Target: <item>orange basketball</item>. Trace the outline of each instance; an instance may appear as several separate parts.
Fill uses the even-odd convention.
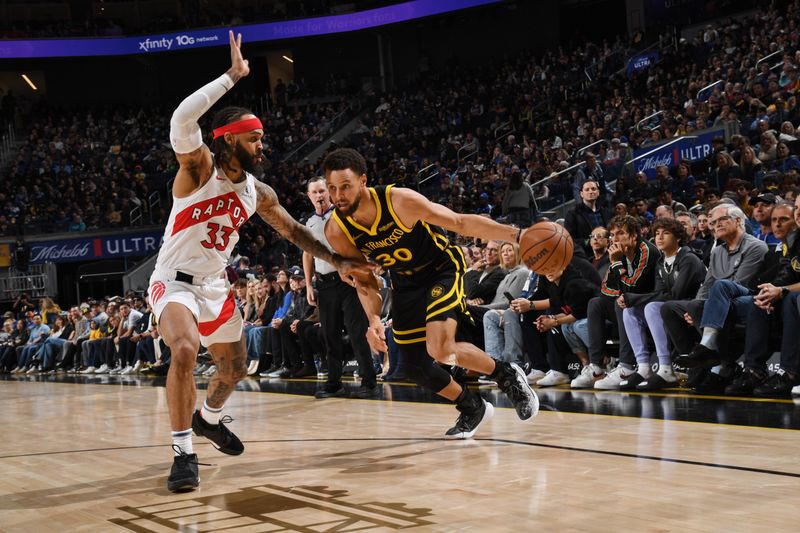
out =
[[[561,272],[569,263],[573,256],[574,245],[572,238],[566,229],[559,225],[551,222],[542,221],[522,231],[520,238],[520,246],[521,256],[528,268],[535,272],[542,274]]]

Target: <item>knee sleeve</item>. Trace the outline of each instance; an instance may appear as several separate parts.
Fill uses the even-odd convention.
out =
[[[451,380],[451,375],[438,365],[434,361],[426,352],[423,343],[418,343],[401,348],[401,352],[405,359],[403,367],[406,376],[419,385],[434,392],[438,392],[448,386]]]

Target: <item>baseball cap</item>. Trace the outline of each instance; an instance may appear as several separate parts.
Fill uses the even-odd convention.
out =
[[[294,266],[289,269],[288,273],[290,278],[303,278],[304,280],[305,276],[303,270],[298,266]]]
[[[15,316],[13,312],[11,311],[6,311],[3,316],[3,318],[15,318]]]
[[[777,199],[775,195],[771,193],[763,193],[759,195],[750,199],[749,204],[755,206],[758,202],[762,202],[773,205],[777,203]]]

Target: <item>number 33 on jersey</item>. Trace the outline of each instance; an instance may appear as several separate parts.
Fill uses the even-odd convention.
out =
[[[256,207],[256,196],[253,176],[246,173],[244,180],[234,183],[218,174],[215,168],[213,175],[199,190],[186,198],[175,198],[166,229],[156,268],[175,270],[203,276],[215,275],[224,270],[234,247],[239,240],[238,229],[254,214]]]

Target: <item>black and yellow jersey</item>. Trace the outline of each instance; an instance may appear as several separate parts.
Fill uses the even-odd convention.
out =
[[[391,192],[393,185],[367,188],[376,205],[377,214],[375,220],[370,228],[362,226],[350,217],[342,217],[334,210],[333,218],[350,242],[370,259],[381,265],[392,273],[393,277],[402,279],[411,276],[423,278],[430,274],[451,268],[462,273],[467,269],[461,248],[451,245],[443,229],[420,220],[411,228],[406,227],[395,213],[391,201]]]

